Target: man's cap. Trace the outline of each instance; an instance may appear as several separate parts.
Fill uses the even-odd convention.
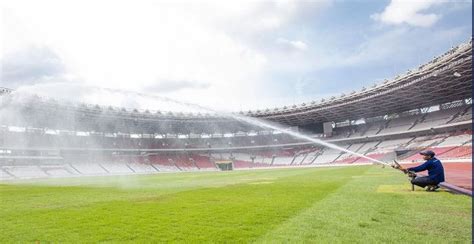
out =
[[[430,150],[425,150],[427,151],[422,151],[418,154],[423,155],[425,155],[433,157],[435,156],[435,153],[434,152]]]

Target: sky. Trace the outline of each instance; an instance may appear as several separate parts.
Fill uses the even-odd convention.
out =
[[[441,1],[427,0],[384,0],[252,1],[180,1],[84,0],[80,1],[54,0],[31,1],[19,0],[5,0],[0,2],[0,45],[0,86],[21,90],[35,91],[43,95],[105,105],[146,108],[153,110],[175,110],[179,108],[161,102],[138,98],[133,92],[144,93],[198,104],[220,110],[234,111],[262,109],[309,102],[361,89],[394,77],[427,62],[451,47],[468,41],[472,34],[472,0]],[[130,92],[117,96],[98,88],[108,88]]]

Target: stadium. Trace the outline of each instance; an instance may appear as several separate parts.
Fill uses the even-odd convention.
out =
[[[2,109],[18,116],[1,116],[0,158],[2,189],[3,209],[15,198],[8,193],[19,192],[31,197],[43,190],[24,188],[36,179],[55,194],[65,190],[78,193],[79,198],[92,193],[79,192],[80,179],[70,185],[51,189],[63,179],[88,177],[87,184],[102,183],[104,188],[130,181],[132,185],[151,181],[156,176],[157,181],[168,181],[172,184],[181,181],[186,185],[193,176],[199,186],[185,186],[201,188],[205,196],[214,184],[222,184],[231,190],[241,184],[255,188],[268,186],[286,188],[278,179],[291,179],[291,175],[305,178],[304,172],[311,172],[323,178],[340,174],[372,174],[394,179],[387,192],[398,198],[410,195],[408,182],[391,169],[373,168],[373,161],[299,139],[285,133],[214,114],[189,114],[108,107],[91,104],[63,104],[51,99],[34,96],[27,99],[16,99],[15,90],[1,88]],[[447,173],[447,191],[471,191],[472,128],[472,40],[449,50],[432,61],[393,79],[352,93],[308,103],[258,111],[242,112],[238,114],[278,123],[363,155],[386,162],[396,159],[403,164],[417,164],[423,162],[419,150],[432,149],[444,163]],[[28,226],[13,225],[13,216],[7,216],[1,223],[6,239],[31,241],[35,239],[72,241],[76,234],[68,233],[64,238],[50,235],[64,228],[51,222],[47,224],[51,229],[44,232],[28,231],[26,240],[21,236],[15,237],[11,226],[22,230]],[[196,241],[225,239],[204,235],[191,238],[192,233],[182,229],[183,239],[175,239],[180,235],[154,236],[158,240],[178,241],[190,239]],[[276,235],[275,240],[305,241],[308,233],[302,233],[303,239],[291,239],[294,226]],[[253,240],[252,232],[245,229],[241,235],[235,232],[247,226],[243,225],[230,232],[241,241]],[[442,193],[450,201],[466,201],[471,202],[470,198]],[[21,216],[21,221],[41,221],[37,212],[30,216]],[[82,201],[93,201],[77,199],[79,219],[90,210],[81,210]],[[128,240],[109,228],[106,233],[116,235],[110,241]],[[169,230],[180,231],[171,224],[170,226],[154,226],[167,234]],[[467,240],[471,235],[453,233],[453,240]],[[140,196],[137,204],[162,200]],[[217,230],[227,232],[230,225],[218,221]],[[106,240],[101,233],[94,233],[88,241]],[[201,223],[205,226],[193,226],[198,234],[213,223]],[[203,182],[204,178],[224,177],[213,183]],[[40,206],[45,199],[39,196],[31,204]],[[428,99],[423,90],[426,86],[432,89]],[[170,218],[176,221],[187,221],[185,216]],[[9,182],[24,182],[12,189]],[[200,201],[198,196],[190,196],[189,201]],[[132,235],[144,242],[149,237]],[[235,171],[235,173],[216,174],[222,171]],[[147,229],[151,223],[145,221],[143,228]],[[273,236],[266,236],[263,240],[272,241]],[[358,224],[361,229],[372,224]],[[121,221],[115,215],[110,221]],[[129,221],[138,221],[134,214]],[[182,202],[184,212],[190,211]],[[331,184],[334,179],[319,184]],[[470,220],[467,212],[463,221]],[[254,228],[264,224],[257,221]],[[424,195],[416,195],[420,202]],[[469,205],[463,211],[472,211]],[[171,212],[181,210],[170,207]],[[100,218],[110,216],[99,213]],[[86,233],[93,233],[92,229],[86,229]],[[227,215],[218,212],[219,218]],[[232,234],[222,234],[230,239]],[[183,174],[173,172],[192,172]],[[74,227],[66,225],[65,229]]]
[[[472,1],[390,0],[368,2],[323,0],[311,1],[282,1],[220,2],[216,1],[178,2],[148,0],[144,1],[54,1],[5,0],[0,3],[0,210],[0,243],[472,243]]]

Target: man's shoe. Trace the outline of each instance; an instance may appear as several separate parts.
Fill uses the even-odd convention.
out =
[[[431,192],[437,191],[436,190],[440,187],[438,185],[434,185],[434,187],[432,184],[431,186],[427,186],[426,191]]]

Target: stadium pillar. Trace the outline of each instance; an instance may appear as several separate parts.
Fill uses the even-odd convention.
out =
[[[326,122],[324,123],[323,124],[323,132],[325,137],[329,137],[332,136],[333,129],[332,124],[332,122]]]

